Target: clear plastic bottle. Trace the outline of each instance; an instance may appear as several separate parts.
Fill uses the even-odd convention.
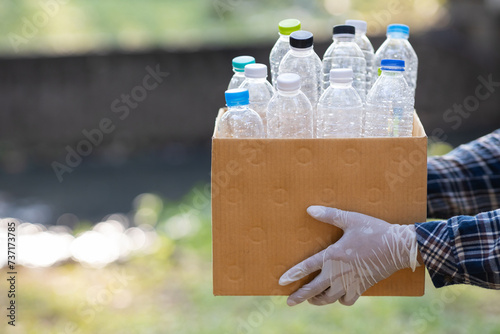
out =
[[[284,73],[279,76],[277,82],[277,92],[270,101],[268,105],[267,120],[268,120],[267,135],[268,138],[313,138],[314,133],[313,128],[313,120],[314,116],[312,106],[309,100],[301,90],[300,76],[293,73]]]
[[[272,81],[273,86],[276,90],[277,84],[277,80],[279,68],[282,59],[289,50],[290,49],[289,42],[289,37],[292,32],[300,30],[301,24],[299,20],[295,19],[288,19],[280,21],[278,26],[279,30],[279,37],[277,41],[273,47],[270,54],[270,61]]]
[[[249,64],[245,66],[245,81],[241,84],[240,88],[248,89],[249,93],[249,103],[250,108],[258,113],[262,120],[264,127],[264,131],[266,131],[267,125],[267,120],[266,115],[268,103],[275,93],[275,91],[271,84],[267,80],[267,65],[258,63],[260,64]]]
[[[228,90],[231,89],[239,88],[239,87],[245,79],[244,70],[245,66],[249,64],[255,63],[255,58],[250,56],[240,56],[233,58],[232,63],[232,65],[234,74],[232,77],[228,86]]]
[[[290,34],[290,49],[282,60],[279,69],[279,74],[288,73],[294,73],[300,75],[301,89],[310,101],[313,107],[315,109],[322,92],[321,78],[320,76],[322,63],[320,59],[313,49],[313,33],[306,31],[296,31]]]
[[[233,89],[225,91],[226,104],[229,109],[224,113],[219,122],[217,129],[217,137],[224,138],[264,138],[265,134],[261,118],[256,112],[249,108],[249,93],[247,89]]]
[[[404,68],[405,64],[403,60],[385,59],[381,61],[381,74],[367,96],[364,132],[364,137],[384,137],[388,136],[397,137],[407,137],[412,136],[413,124],[414,101],[413,92],[404,78]]]
[[[348,25],[338,25],[333,28],[333,42],[324,54],[322,66],[323,72],[323,86],[325,90],[330,84],[330,70],[337,68],[351,68],[353,71],[353,86],[364,102],[366,95],[366,63],[364,55],[361,49],[354,41],[355,35],[355,30],[354,26]]]
[[[405,72],[405,79],[415,95],[417,79],[418,65],[418,58],[413,48],[409,42],[409,28],[407,25],[399,24],[392,24],[387,27],[387,38],[376,52],[375,55],[374,74],[381,65],[381,61],[384,59],[399,59],[404,60],[406,65]]]
[[[366,35],[367,29],[367,22],[360,20],[346,20],[345,23],[347,25],[351,25],[355,27],[355,43],[359,46],[363,53],[365,58],[366,66],[366,92],[368,92],[372,86],[376,79],[377,78],[373,75],[374,51],[372,44]]]
[[[353,78],[353,71],[349,68],[344,69],[332,69],[330,72],[330,87],[327,88],[319,100],[317,112],[318,118],[318,138],[358,137],[362,137],[363,111],[363,103],[359,95],[352,86]]]

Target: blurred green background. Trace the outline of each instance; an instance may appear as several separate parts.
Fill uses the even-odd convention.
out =
[[[145,0],[141,1],[121,0],[44,0],[5,0],[0,5],[0,30],[4,33],[0,37],[0,52],[13,53],[12,42],[19,41],[19,54],[50,53],[60,54],[121,49],[134,50],[151,48],[186,49],[221,46],[247,45],[255,43],[275,41],[277,37],[276,23],[283,17],[300,17],[304,27],[312,31],[319,40],[331,39],[331,25],[352,17],[365,20],[371,23],[368,33],[372,35],[383,35],[388,20],[407,23],[416,32],[436,26],[445,26],[449,20],[448,13],[443,7],[445,0],[402,1],[366,0],[299,0],[289,1],[281,0],[261,1],[239,0],[186,0],[182,1],[168,0]],[[15,35],[21,36],[27,25],[34,28],[34,37],[16,41]],[[49,19],[45,20],[41,10],[49,14]]]
[[[0,3],[0,201],[0,217],[18,218],[21,224],[18,276],[18,319],[15,328],[0,322],[0,333],[121,333],[500,333],[500,295],[495,291],[459,286],[436,290],[428,279],[425,297],[415,298],[366,297],[350,308],[338,304],[320,307],[304,304],[289,309],[283,297],[213,297],[211,276],[210,203],[206,197],[202,208],[192,204],[209,182],[210,136],[217,108],[223,105],[222,94],[231,76],[230,59],[242,53],[256,54],[263,63],[277,37],[277,21],[295,16],[314,34],[320,51],[331,43],[331,27],[349,18],[368,20],[368,34],[377,47],[383,41],[385,26],[396,21],[410,25],[420,62],[417,110],[429,135],[436,129],[443,129],[446,136],[430,137],[429,155],[443,155],[453,147],[499,127],[498,99],[494,93],[458,130],[442,119],[444,111],[473,93],[479,75],[499,74],[498,30],[500,7],[496,1],[448,1],[434,0],[404,1],[330,0],[316,1],[184,0],[119,0],[5,0]],[[153,93],[128,121],[118,125],[116,131],[62,183],[58,183],[50,164],[64,156],[64,147],[81,141],[81,132],[109,114],[109,104],[118,95],[129,90],[144,76],[144,67],[159,64],[170,73],[164,87]],[[2,309],[6,302],[7,280],[0,279]],[[192,91],[202,96],[192,99]]]

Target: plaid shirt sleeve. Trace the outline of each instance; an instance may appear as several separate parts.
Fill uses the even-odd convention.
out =
[[[428,217],[444,217],[457,216],[445,221],[434,221],[416,224],[417,240],[422,257],[436,287],[464,283],[492,289],[500,289],[500,129],[488,135],[470,143],[459,147],[443,157],[434,157],[428,159]]]
[[[458,215],[474,215],[481,212],[498,209],[500,201],[500,129],[477,140],[459,147],[442,157],[432,157],[428,159],[428,183],[427,198],[428,218],[447,218]]]
[[[416,224],[417,240],[420,252],[436,288],[454,284],[470,284],[492,289],[500,289],[500,209],[483,213],[473,216],[458,216],[445,221],[434,221]]]

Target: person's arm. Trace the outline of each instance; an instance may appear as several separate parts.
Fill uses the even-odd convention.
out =
[[[500,289],[500,209],[492,211],[482,213],[475,216],[458,216],[445,221],[433,221],[415,224],[420,253],[436,288],[454,284],[469,284],[492,289]]]
[[[474,215],[481,212],[494,210],[500,207],[500,129],[469,143],[460,146],[444,156],[438,157],[429,157],[428,162],[428,176],[427,205],[429,218],[446,218],[461,215]]]

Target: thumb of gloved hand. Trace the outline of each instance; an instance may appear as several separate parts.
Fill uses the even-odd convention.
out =
[[[374,284],[388,277],[400,269],[407,268],[414,270],[417,265],[417,247],[415,230],[413,225],[403,225],[391,224],[379,219],[358,213],[320,206],[311,206],[307,210],[310,215],[318,220],[338,227],[344,230],[344,234],[339,241],[320,252],[301,262],[283,274],[279,282],[282,286],[298,280],[320,269],[321,273],[309,283],[305,285],[291,295],[288,300],[288,305],[295,305],[307,299],[310,303],[320,305],[334,302],[338,300],[344,304],[349,305],[353,304],[361,294]]]

